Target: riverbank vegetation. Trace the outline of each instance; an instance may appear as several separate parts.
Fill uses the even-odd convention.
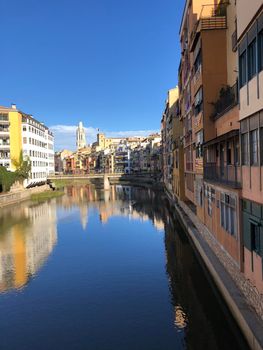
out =
[[[46,201],[46,200],[60,197],[64,195],[64,192],[62,191],[44,191],[44,192],[33,194],[31,195],[30,199],[34,201],[40,202],[42,201]]]
[[[29,177],[31,170],[31,163],[29,159],[30,158],[24,159],[22,151],[21,152],[18,160],[12,160],[12,164],[14,165],[16,169],[14,172],[10,171],[8,171],[5,167],[1,166],[0,167],[0,193],[3,192],[8,192],[12,186],[16,181],[23,183],[23,181]]]
[[[90,184],[90,181],[86,179],[55,179],[57,180],[52,180],[52,184],[54,184],[55,188],[60,190],[61,189],[67,186],[72,185],[86,185]]]

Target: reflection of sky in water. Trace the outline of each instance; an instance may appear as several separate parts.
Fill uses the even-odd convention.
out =
[[[163,196],[146,189],[113,187],[107,193],[92,186],[65,187],[65,196],[38,204],[27,202],[0,211],[0,330],[3,335],[1,345],[4,350],[52,349],[73,349],[124,350],[145,349],[157,350],[182,349],[223,349],[226,343],[232,349],[244,347],[237,346],[240,336],[235,337],[231,324],[222,311],[190,246],[177,221],[173,220],[168,206],[163,200]]]

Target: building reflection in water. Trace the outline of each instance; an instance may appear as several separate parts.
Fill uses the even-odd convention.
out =
[[[26,285],[30,278],[37,273],[40,268],[51,253],[57,241],[56,214],[56,201],[52,200],[47,202],[39,204],[29,203],[23,203],[14,207],[10,208],[1,209],[0,216],[0,292],[4,292],[13,289],[19,289]]]
[[[182,334],[183,347],[189,349],[204,349],[208,346],[215,350],[225,348],[225,340],[228,336],[226,331],[229,326],[238,333],[237,339],[240,339],[240,349],[243,349],[243,340],[239,336],[238,330],[230,317],[223,317],[221,300],[215,297],[214,292],[196,257],[190,244],[167,200],[161,192],[153,192],[152,190],[126,186],[113,186],[110,191],[105,192],[92,186],[85,187],[70,187],[66,188],[67,195],[58,200],[62,206],[69,209],[75,206],[79,206],[83,230],[87,225],[88,211],[95,208],[99,213],[102,224],[107,223],[110,218],[116,216],[124,216],[134,220],[151,221],[157,230],[164,232],[164,239],[166,255],[166,268],[170,291],[171,303],[174,309],[174,326],[176,331]],[[222,326],[221,322],[227,319],[229,323]],[[235,344],[228,344],[233,349]],[[212,325],[219,324],[215,329]]]
[[[88,230],[88,215],[90,210],[97,210],[102,224],[106,224],[112,216],[123,216],[134,220],[151,221],[155,228],[164,234],[164,239],[166,259],[166,269],[169,285],[173,319],[175,331],[179,333],[184,348],[191,349],[218,349],[229,348],[234,349],[236,344],[231,341],[225,345],[225,339],[229,338],[227,332],[230,327],[237,333],[236,339],[240,340],[239,349],[243,349],[243,341],[228,312],[227,316],[222,312],[224,308],[219,298],[215,298],[214,292],[192,249],[187,238],[162,192],[154,192],[148,189],[114,186],[106,192],[91,185],[86,186],[69,186],[65,188],[65,196],[40,204],[22,204],[14,210],[1,210],[0,219],[0,292],[6,291],[13,288],[21,288],[27,283],[30,277],[36,273],[52,251],[57,240],[56,221],[56,208],[62,207],[65,211],[71,211],[75,208],[79,209],[81,223],[83,230]]]
[[[86,186],[67,186],[65,189],[67,195],[59,199],[59,203],[66,209],[70,210],[74,207],[78,207],[80,212],[80,219],[83,230],[87,229],[88,219],[88,211],[95,209],[99,212],[99,216],[102,223],[106,224],[111,217],[122,216],[128,217],[129,219],[145,221],[151,220],[156,229],[160,231],[164,231],[164,224],[162,218],[158,216],[158,214],[153,211],[149,214],[144,209],[149,197],[153,197],[156,195],[150,190],[146,190],[142,191],[138,188],[132,188],[128,186],[112,186],[110,191],[104,191],[91,185]]]

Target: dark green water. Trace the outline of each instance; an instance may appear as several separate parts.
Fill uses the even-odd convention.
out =
[[[68,187],[64,197],[40,203],[26,202],[11,208],[0,210],[0,349],[39,350],[70,349],[109,350],[240,349],[247,348],[239,331],[202,269],[182,229],[161,194],[139,188],[113,187],[109,193],[89,187]]]

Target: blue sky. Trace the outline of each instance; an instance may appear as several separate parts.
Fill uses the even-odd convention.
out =
[[[68,145],[74,148],[74,134],[75,126],[81,119],[87,128],[88,141],[93,141],[97,128],[113,135],[126,132],[139,134],[159,129],[167,90],[177,84],[177,72],[180,54],[178,34],[184,0],[48,0],[43,1],[27,0],[1,0],[0,7],[2,15],[0,23],[2,52],[1,57],[1,82],[0,105],[9,106],[13,101],[21,109],[53,128],[57,137],[57,148],[62,148]]]

